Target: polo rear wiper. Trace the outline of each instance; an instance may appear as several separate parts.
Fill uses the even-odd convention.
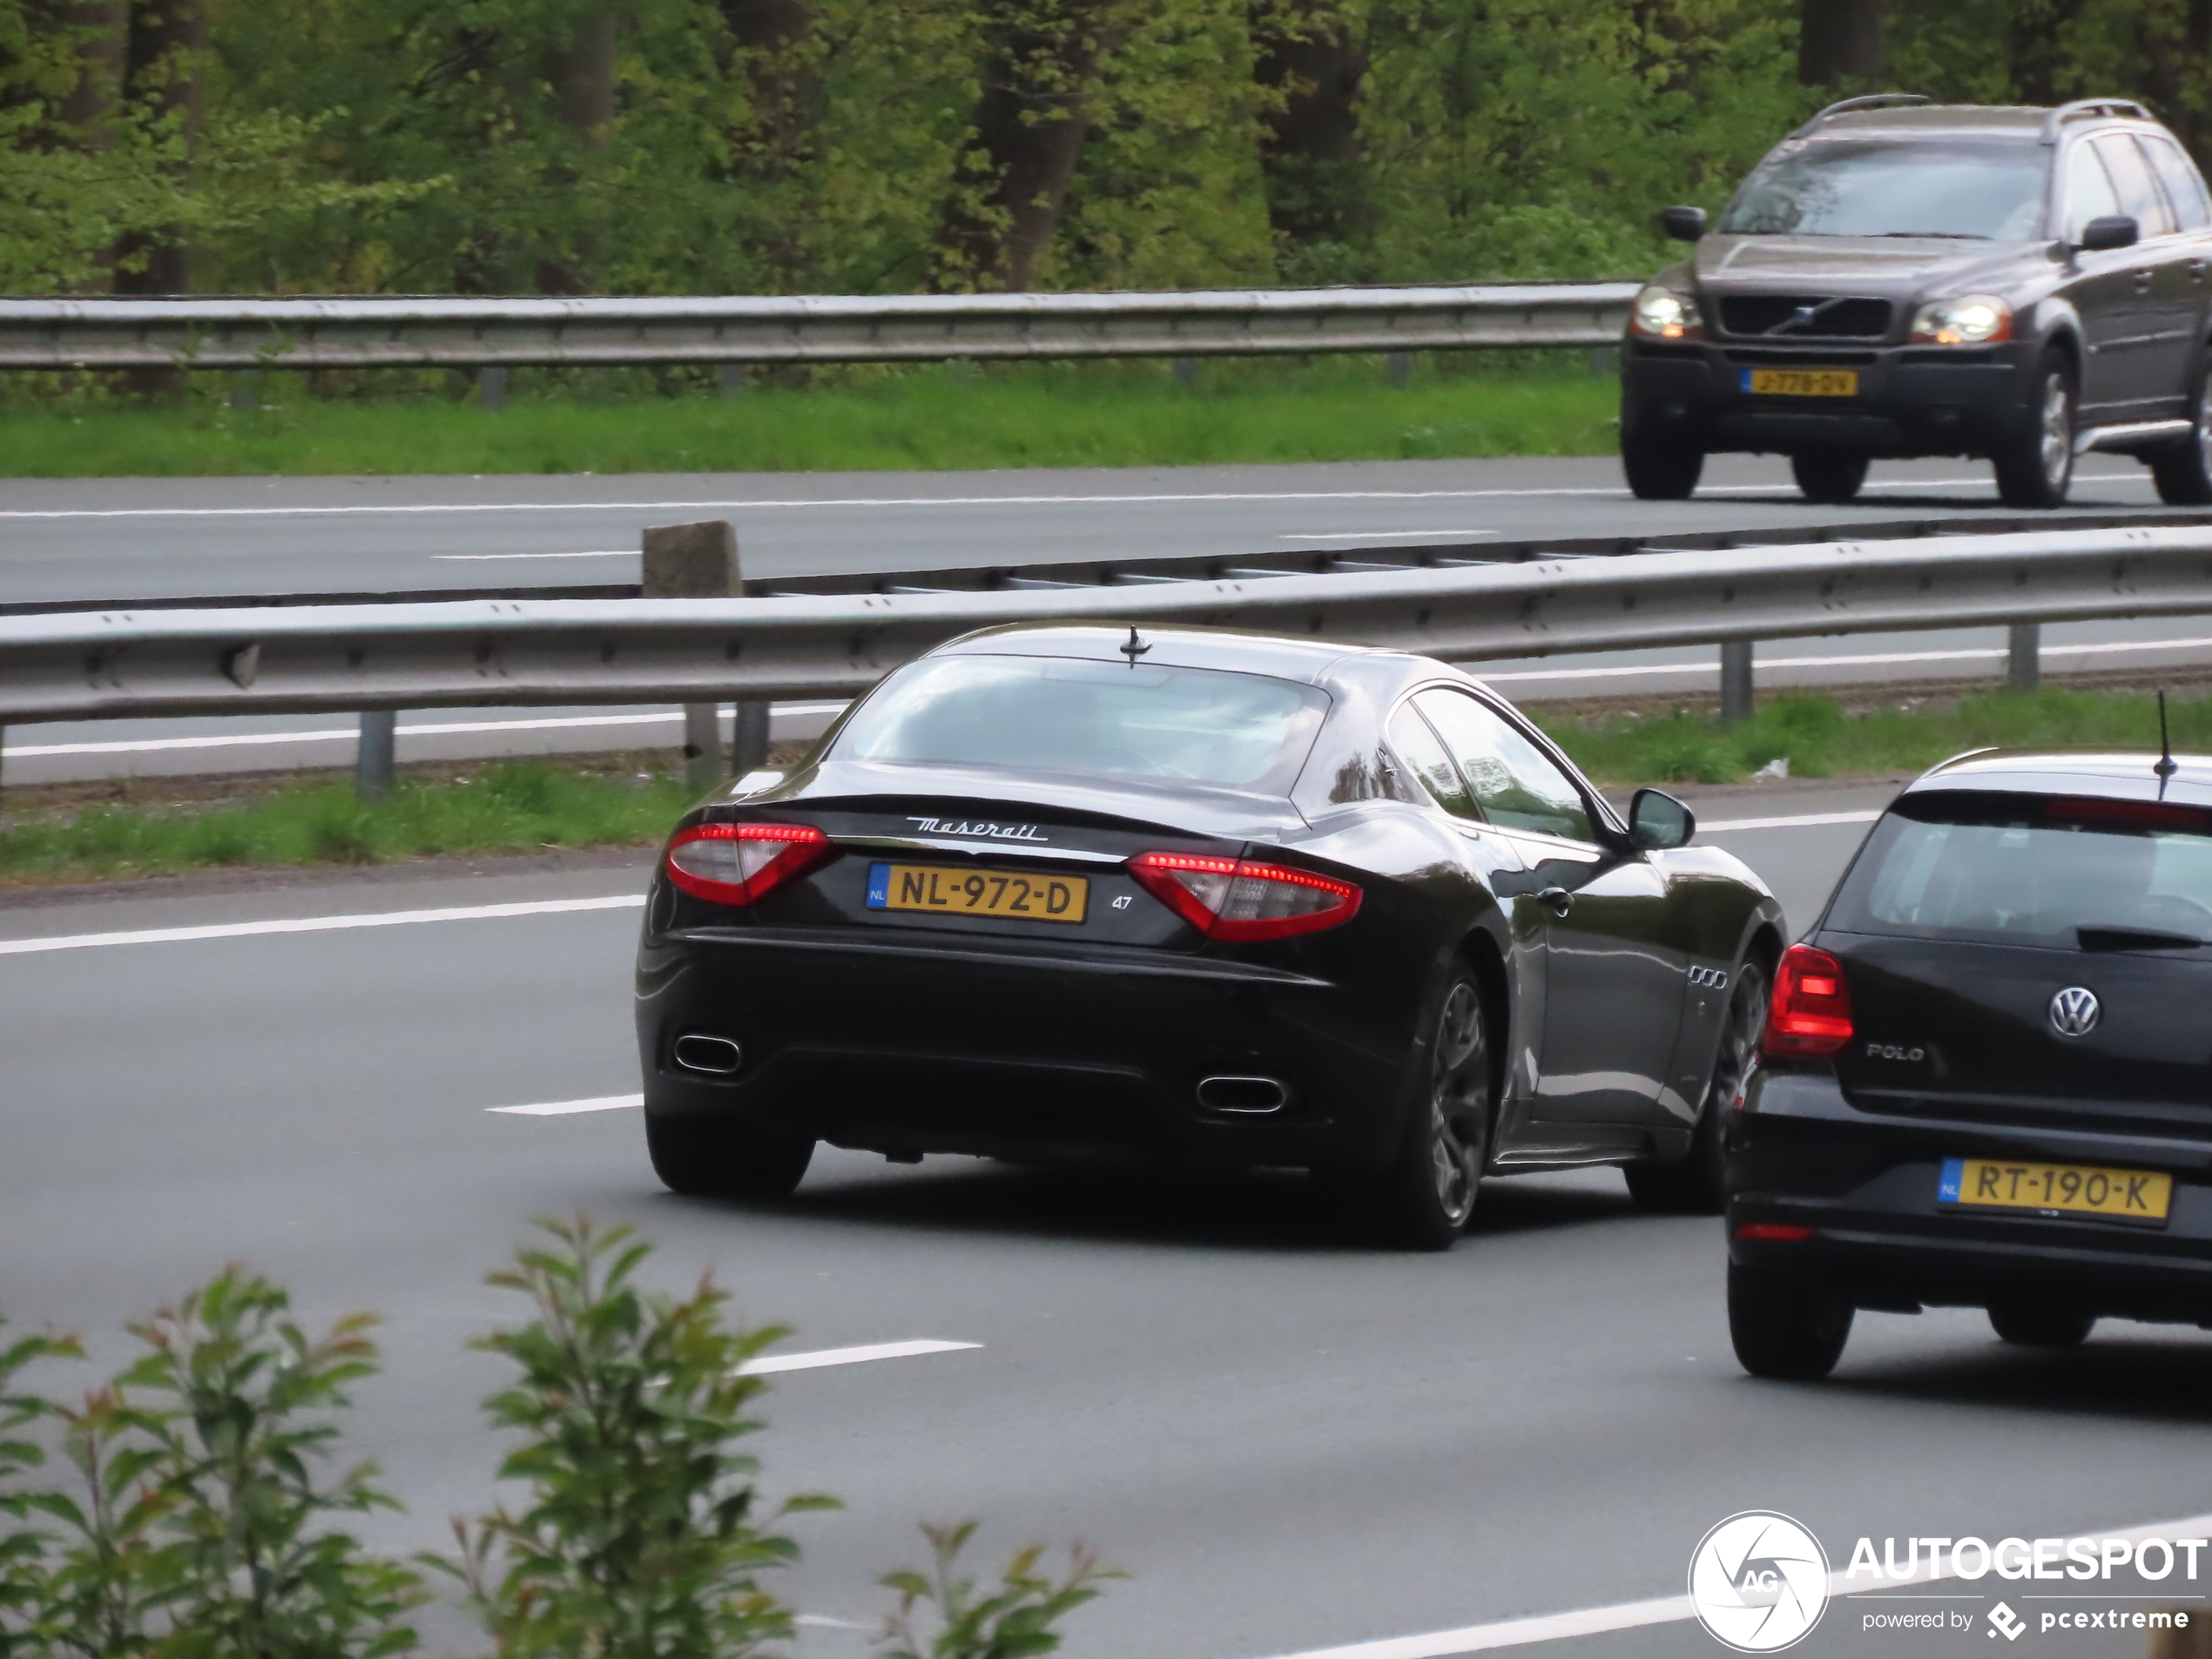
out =
[[[1882,233],[1878,234],[1889,238],[1966,239],[1993,239],[1989,236],[1980,233],[1950,232],[1918,231]]]
[[[2086,951],[2111,951],[2196,948],[2206,941],[2197,936],[2166,931],[2121,926],[2080,926],[2075,929],[2080,947]]]

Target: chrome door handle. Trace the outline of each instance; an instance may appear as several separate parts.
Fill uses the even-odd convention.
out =
[[[2208,268],[2208,260],[2202,259],[2196,259],[2188,261],[2188,268],[2193,281],[2202,282]]]
[[[2153,285],[2154,274],[2150,270],[2139,270],[2134,273],[2136,292],[2140,293],[2148,292]]]
[[[1538,902],[1553,910],[1557,916],[1564,918],[1570,913],[1574,900],[1573,894],[1567,889],[1554,886],[1541,890],[1535,896]]]

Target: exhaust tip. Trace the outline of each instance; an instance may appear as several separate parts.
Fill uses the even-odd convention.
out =
[[[671,1051],[677,1066],[684,1070],[718,1076],[727,1076],[738,1072],[742,1062],[742,1051],[738,1042],[725,1037],[689,1033],[676,1038]]]
[[[1200,1107],[1211,1111],[1233,1114],[1264,1115],[1278,1111],[1288,1103],[1289,1090],[1280,1080],[1254,1076],[1215,1076],[1202,1080],[1197,1086],[1197,1097]]]

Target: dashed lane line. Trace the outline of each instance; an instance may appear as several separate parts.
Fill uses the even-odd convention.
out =
[[[933,1339],[914,1339],[779,1355],[765,1355],[740,1366],[740,1374],[762,1375],[946,1352],[979,1349],[985,1345],[967,1341]]]
[[[539,1116],[562,1116],[639,1108],[643,1106],[642,1093],[486,1108],[491,1113]]]
[[[1873,822],[1882,815],[1880,809],[1841,812],[1699,822],[1700,832],[1716,833],[1851,825]]]
[[[646,900],[642,893],[611,896],[304,918],[256,921],[192,927],[102,933],[0,941],[0,955],[17,955],[120,946],[146,945],[412,925],[421,923],[500,919],[642,907]]]

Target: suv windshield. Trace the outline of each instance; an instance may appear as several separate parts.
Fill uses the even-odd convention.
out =
[[[2047,151],[2033,142],[1872,142],[1828,140],[1805,144],[1764,162],[1747,179],[1716,227],[1722,233],[1850,236],[1932,236],[2021,240],[2033,238],[2042,216]]]
[[[1970,940],[2055,948],[2183,945],[2212,940],[2212,811],[2174,804],[2000,793],[1934,792],[1905,798],[1879,822],[1837,896],[1826,926],[1843,932]]]
[[[1329,699],[1318,689],[1267,677],[1213,670],[1112,664],[1063,658],[965,655],[923,661],[897,674],[853,715],[829,752],[836,759],[1042,770],[1130,780],[1153,778],[1270,793],[1287,793],[1312,743]]]

